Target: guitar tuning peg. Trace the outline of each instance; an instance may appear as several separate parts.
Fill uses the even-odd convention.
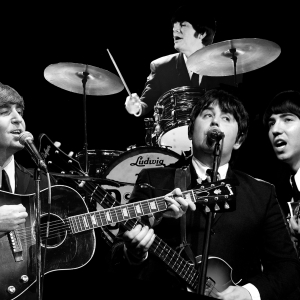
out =
[[[224,207],[225,209],[229,209],[230,207],[228,203],[226,202],[225,201]]]
[[[54,146],[56,146],[58,148],[60,148],[61,144],[60,142],[56,141],[54,142]]]
[[[68,155],[70,157],[72,157],[74,154],[73,150],[72,152],[71,150]]]
[[[205,212],[208,213],[210,212],[210,209],[207,205],[205,208]]]
[[[215,204],[214,210],[217,211],[221,210],[219,209],[221,208],[217,205],[219,204]]]

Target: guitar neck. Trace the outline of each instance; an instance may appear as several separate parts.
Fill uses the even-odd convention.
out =
[[[156,236],[155,235],[155,239],[153,243],[150,248],[150,251],[154,253],[157,256],[165,263],[178,275],[194,290],[196,290],[199,279],[199,273],[192,264],[188,262],[179,255],[176,251],[166,244],[163,240]]]
[[[72,233],[76,233],[100,227],[110,225],[114,223],[118,223],[139,217],[147,215],[158,212],[165,211],[168,207],[166,202],[163,197],[158,197],[150,199],[132,203],[108,208],[102,210],[96,211],[74,216],[68,218],[70,226]],[[115,205],[116,201],[111,195],[99,186],[97,186],[97,190],[101,191],[102,198],[101,203],[105,203],[105,199],[113,206]],[[193,197],[193,190],[183,192],[183,195],[187,198],[188,196],[191,200]]]

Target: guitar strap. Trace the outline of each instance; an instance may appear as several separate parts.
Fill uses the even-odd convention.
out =
[[[182,243],[175,249],[179,249],[179,253],[181,253],[183,249],[184,249],[187,256],[194,265],[196,266],[196,260],[194,255],[190,247],[190,244],[187,243],[186,236],[186,214],[184,214],[180,219],[181,242]],[[188,166],[184,166],[186,167],[178,168],[176,169],[175,174],[174,182],[174,186],[180,188],[182,192],[183,191],[186,191],[187,187],[190,185],[191,181],[190,167]]]

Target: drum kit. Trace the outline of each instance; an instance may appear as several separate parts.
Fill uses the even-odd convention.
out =
[[[75,155],[88,176],[84,180],[94,180],[99,179],[99,183],[108,191],[112,193],[120,203],[124,204],[128,201],[138,174],[144,168],[166,166],[176,162],[184,151],[191,151],[191,143],[187,133],[189,121],[189,116],[193,107],[205,91],[196,87],[183,86],[168,91],[159,98],[155,106],[153,119],[147,119],[146,134],[146,145],[125,151],[113,150],[89,150],[87,142],[86,117],[86,95],[100,96],[118,93],[125,87],[130,96],[129,90],[110,53],[108,52],[119,74],[120,78],[109,71],[89,65],[70,63],[61,63],[50,65],[45,69],[44,74],[45,79],[54,85],[65,90],[83,95],[84,107],[84,150]],[[254,39],[242,39],[230,40],[206,46],[192,54],[187,60],[186,64],[188,69],[199,74],[211,76],[226,76],[233,75],[236,84],[236,75],[252,71],[262,67],[274,61],[279,55],[281,51],[280,47],[271,41],[252,38]],[[100,205],[97,209],[101,209]]]

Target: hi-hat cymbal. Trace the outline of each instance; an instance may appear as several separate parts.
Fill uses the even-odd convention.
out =
[[[121,91],[124,87],[124,86],[120,78],[114,74],[106,70],[102,69],[89,65],[80,64],[74,63],[67,62],[63,63],[59,63],[50,65],[44,70],[44,75],[45,79],[54,85],[65,90],[76,93],[83,94],[83,85],[82,81],[84,72],[88,73],[86,85],[86,95],[108,95],[117,93]]]
[[[192,54],[187,60],[187,68],[195,73],[211,76],[225,76],[234,75],[234,65],[231,51],[235,49],[236,63],[236,74],[245,73],[262,67],[274,61],[279,55],[281,51],[280,47],[276,43],[266,40],[254,38],[248,38],[242,39],[229,40],[213,44],[205,47]]]

